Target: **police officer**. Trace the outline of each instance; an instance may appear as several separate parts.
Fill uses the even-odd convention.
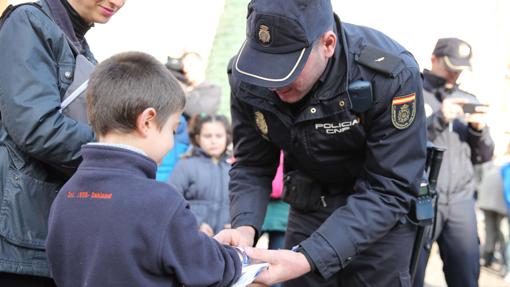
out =
[[[457,84],[457,80],[464,69],[471,69],[472,47],[465,41],[455,38],[443,38],[438,40],[431,58],[432,66],[431,70],[423,70],[425,108],[427,120],[428,139],[436,145],[446,147],[438,179],[437,190],[439,194],[437,206],[438,210],[433,240],[437,242],[444,265],[443,269],[448,286],[460,286],[464,287],[477,286],[480,268],[479,261],[479,245],[474,201],[475,179],[473,165],[489,161],[492,157],[494,145],[485,121],[488,107],[480,105],[470,112],[465,108],[472,103],[478,104],[478,100],[472,95],[459,89]],[[427,251],[421,253],[422,257],[415,280],[415,286],[423,286],[423,280],[431,243],[426,244]]]
[[[253,258],[269,262],[271,266],[256,279],[266,285],[289,280],[286,286],[410,286],[409,263],[416,230],[406,219],[423,173],[426,153],[426,130],[419,68],[412,55],[396,42],[378,31],[341,22],[332,10],[330,0],[301,1],[295,0],[252,0],[248,6],[247,37],[239,52],[230,62],[231,107],[236,161],[230,173],[232,229],[221,232],[215,237],[222,242],[233,245],[251,246],[259,235],[281,149],[285,153],[284,199],[291,204],[285,247],[296,250],[263,250],[247,248],[247,253]]]

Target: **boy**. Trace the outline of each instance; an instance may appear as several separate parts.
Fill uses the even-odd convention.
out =
[[[137,52],[129,52],[113,56],[97,66],[90,80],[87,94],[89,119],[99,141],[82,147],[83,161],[77,171],[59,192],[50,212],[49,232],[46,246],[51,272],[58,286],[229,286],[238,279],[242,266],[238,251],[231,247],[223,246],[199,231],[194,217],[183,197],[165,183],[157,182],[155,176],[157,165],[173,146],[173,136],[185,103],[184,94],[177,81],[164,66],[151,56]]]

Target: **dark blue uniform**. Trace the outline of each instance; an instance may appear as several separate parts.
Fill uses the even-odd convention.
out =
[[[334,55],[315,87],[298,106],[283,103],[272,90],[241,82],[231,73],[230,82],[232,91],[231,106],[236,161],[231,171],[231,214],[233,227],[250,225],[260,232],[278,160],[280,148],[285,151],[285,172],[298,171],[313,179],[314,183],[320,186],[319,195],[319,209],[307,212],[292,205],[286,241],[287,249],[299,243],[315,271],[290,282],[286,286],[393,286],[410,286],[409,263],[416,229],[405,220],[424,170],[426,147],[425,119],[419,67],[410,53],[390,38],[375,30],[343,23],[336,17],[336,29],[339,41]],[[374,101],[366,112],[355,112],[354,99],[347,92],[348,84],[358,80],[369,81],[372,85]]]
[[[424,75],[424,97],[428,114],[427,121],[428,139],[436,145],[447,148],[444,155],[438,179],[437,190],[439,194],[438,203],[438,215],[436,221],[436,230],[433,240],[438,243],[442,260],[444,264],[443,268],[448,286],[470,287],[477,286],[480,267],[479,260],[479,245],[474,197],[475,181],[473,165],[485,162],[491,159],[494,149],[494,145],[487,126],[481,131],[474,131],[463,119],[458,118],[449,123],[441,119],[440,110],[443,99],[449,97],[464,98],[472,102],[478,102],[473,95],[455,89],[448,91],[444,89],[446,81],[425,70]],[[429,252],[423,251],[414,286],[423,286],[423,280]]]

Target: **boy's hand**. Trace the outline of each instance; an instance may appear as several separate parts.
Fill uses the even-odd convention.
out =
[[[225,229],[219,232],[214,238],[215,239],[222,244],[233,246],[245,247],[249,246],[253,246],[254,239],[255,233],[255,229],[250,226],[243,226],[233,229]]]
[[[212,237],[214,234],[214,232],[211,226],[206,223],[202,223],[199,228],[199,232],[200,231],[204,233],[210,237]]]

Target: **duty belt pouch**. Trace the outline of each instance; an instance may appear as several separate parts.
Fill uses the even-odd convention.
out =
[[[294,208],[302,212],[312,212],[318,210],[321,205],[321,196],[322,188],[314,179],[297,170],[289,172],[284,175],[284,189],[282,195],[282,200],[290,204]]]
[[[67,90],[62,100],[60,108],[60,112],[80,122],[88,124],[86,92],[89,78],[95,66],[87,58],[80,53],[76,58],[76,62],[73,81]]]

